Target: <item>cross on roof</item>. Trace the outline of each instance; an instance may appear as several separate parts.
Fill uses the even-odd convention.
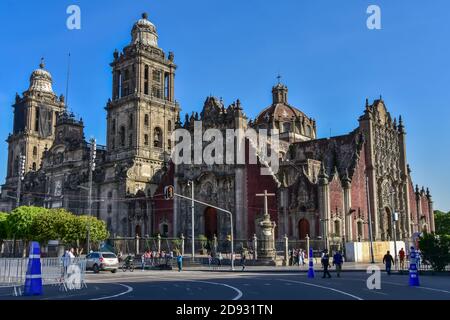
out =
[[[279,73],[277,77],[278,83],[279,85],[281,83],[281,79],[282,77]]]

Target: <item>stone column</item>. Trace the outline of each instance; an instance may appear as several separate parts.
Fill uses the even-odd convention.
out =
[[[161,237],[159,233],[157,236],[157,247],[158,253],[161,252]]]
[[[329,189],[328,176],[325,169],[324,164],[322,164],[321,170],[319,174],[319,185],[318,189],[319,205],[319,212],[321,223],[320,229],[322,230],[322,234],[325,242],[326,248],[328,248],[329,239],[330,221],[331,214],[330,213],[330,198]]]
[[[288,266],[289,262],[288,263],[289,259],[289,251],[288,236],[286,235],[284,236],[285,242],[284,263],[285,266]]]
[[[140,240],[139,235],[136,235],[135,238],[135,251],[136,255],[139,255],[140,251],[139,248]]]
[[[185,238],[183,234],[181,234],[181,255],[184,256],[185,246]]]
[[[310,244],[310,238],[308,234],[306,236],[306,247],[308,258],[308,262],[309,260]]]
[[[348,172],[343,180],[342,185],[343,189],[344,205],[344,213],[345,233],[346,241],[349,242],[353,241],[353,234],[352,225],[353,221],[351,212],[351,181],[348,176]]]
[[[417,232],[421,232],[420,219],[420,218],[422,214],[421,197],[421,196],[418,185],[416,185],[415,195],[416,197],[416,201],[417,219]]]
[[[427,189],[426,194],[428,201],[429,214],[430,226],[430,232],[434,232],[436,231],[435,227],[434,210],[433,204],[432,197],[428,188]]]

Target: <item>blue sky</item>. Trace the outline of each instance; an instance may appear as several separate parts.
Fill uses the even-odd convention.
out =
[[[27,1],[1,0],[0,5],[0,34],[2,43],[0,53],[0,139],[0,181],[4,181],[7,157],[5,140],[12,127],[12,104],[16,92],[27,90],[30,73],[38,66],[40,57],[44,55],[47,68],[53,75],[55,92],[65,93],[67,56],[70,51],[72,58],[72,73],[70,81],[69,107],[85,120],[87,138],[95,136],[101,144],[105,142],[105,104],[111,93],[111,71],[109,65],[115,48],[120,49],[130,41],[131,27],[144,11],[149,12],[149,19],[157,26],[160,46],[165,50],[175,51],[175,60],[179,67],[176,78],[176,96],[184,112],[200,111],[205,97],[211,94],[222,97],[227,104],[240,97],[247,116],[254,117],[271,102],[271,89],[279,73],[289,89],[289,102],[317,120],[318,136],[323,137],[344,134],[354,129],[363,110],[366,96],[372,100],[382,94],[392,116],[402,115],[406,124],[408,157],[415,184],[429,186],[438,209],[450,210],[449,186],[450,129],[450,2],[446,0],[421,1],[417,0],[370,0],[327,1],[285,0],[272,1],[254,0],[190,0],[149,0],[81,0]],[[381,7],[382,30],[368,30],[366,9],[371,3]],[[81,30],[66,29],[67,7],[73,3],[81,7]]]

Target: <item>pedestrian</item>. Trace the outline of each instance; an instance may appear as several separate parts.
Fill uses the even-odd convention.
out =
[[[294,252],[293,248],[292,250],[291,248],[290,252],[289,265],[291,266],[293,265],[293,261],[294,257],[293,258]]]
[[[303,265],[305,265],[306,264],[305,259],[306,259],[306,255],[305,250],[302,250],[302,257]]]
[[[329,279],[330,277],[331,279],[331,274],[329,273],[328,268],[330,267],[329,260],[329,256],[328,251],[329,250],[325,249],[322,256],[321,261],[323,268],[323,277],[321,278],[325,278],[327,275]]]
[[[218,269],[220,269],[222,263],[223,257],[221,252],[219,252],[218,257]]]
[[[419,249],[417,249],[416,254],[416,264],[417,270],[420,270],[420,268],[422,260],[421,250]]]
[[[180,252],[177,258],[178,271],[181,272],[182,270],[182,265],[183,257],[181,253],[182,252]]]
[[[303,266],[304,264],[304,262],[303,249],[300,249],[299,252],[298,257],[299,255],[299,266]]]
[[[145,254],[143,254],[141,255],[141,259],[142,271],[146,270],[145,269]]]
[[[244,271],[246,266],[245,267],[246,259],[246,254],[245,250],[242,254],[241,260],[242,270],[243,271]]]
[[[340,277],[340,273],[342,269],[343,259],[342,255],[339,250],[334,254],[333,259],[333,266],[336,266],[336,269],[337,277]]]
[[[391,254],[390,255],[390,251],[387,251],[387,253],[383,258],[383,262],[385,265],[386,271],[389,276],[391,273],[391,268],[393,263],[394,265],[394,260]]]
[[[400,266],[400,270],[403,270],[404,269],[405,259],[405,252],[403,248],[401,248],[400,252],[399,250]]]
[[[212,252],[210,252],[208,256],[208,264],[210,269],[211,269],[212,261]]]

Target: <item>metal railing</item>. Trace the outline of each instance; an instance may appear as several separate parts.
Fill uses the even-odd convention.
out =
[[[65,291],[87,287],[85,280],[86,262],[85,258],[68,258],[63,257],[59,258],[41,258],[41,270],[42,284],[59,286],[59,289]],[[0,287],[6,287],[13,288],[13,294],[17,296],[21,294],[21,288],[24,286],[29,262],[29,258],[0,258]]]

